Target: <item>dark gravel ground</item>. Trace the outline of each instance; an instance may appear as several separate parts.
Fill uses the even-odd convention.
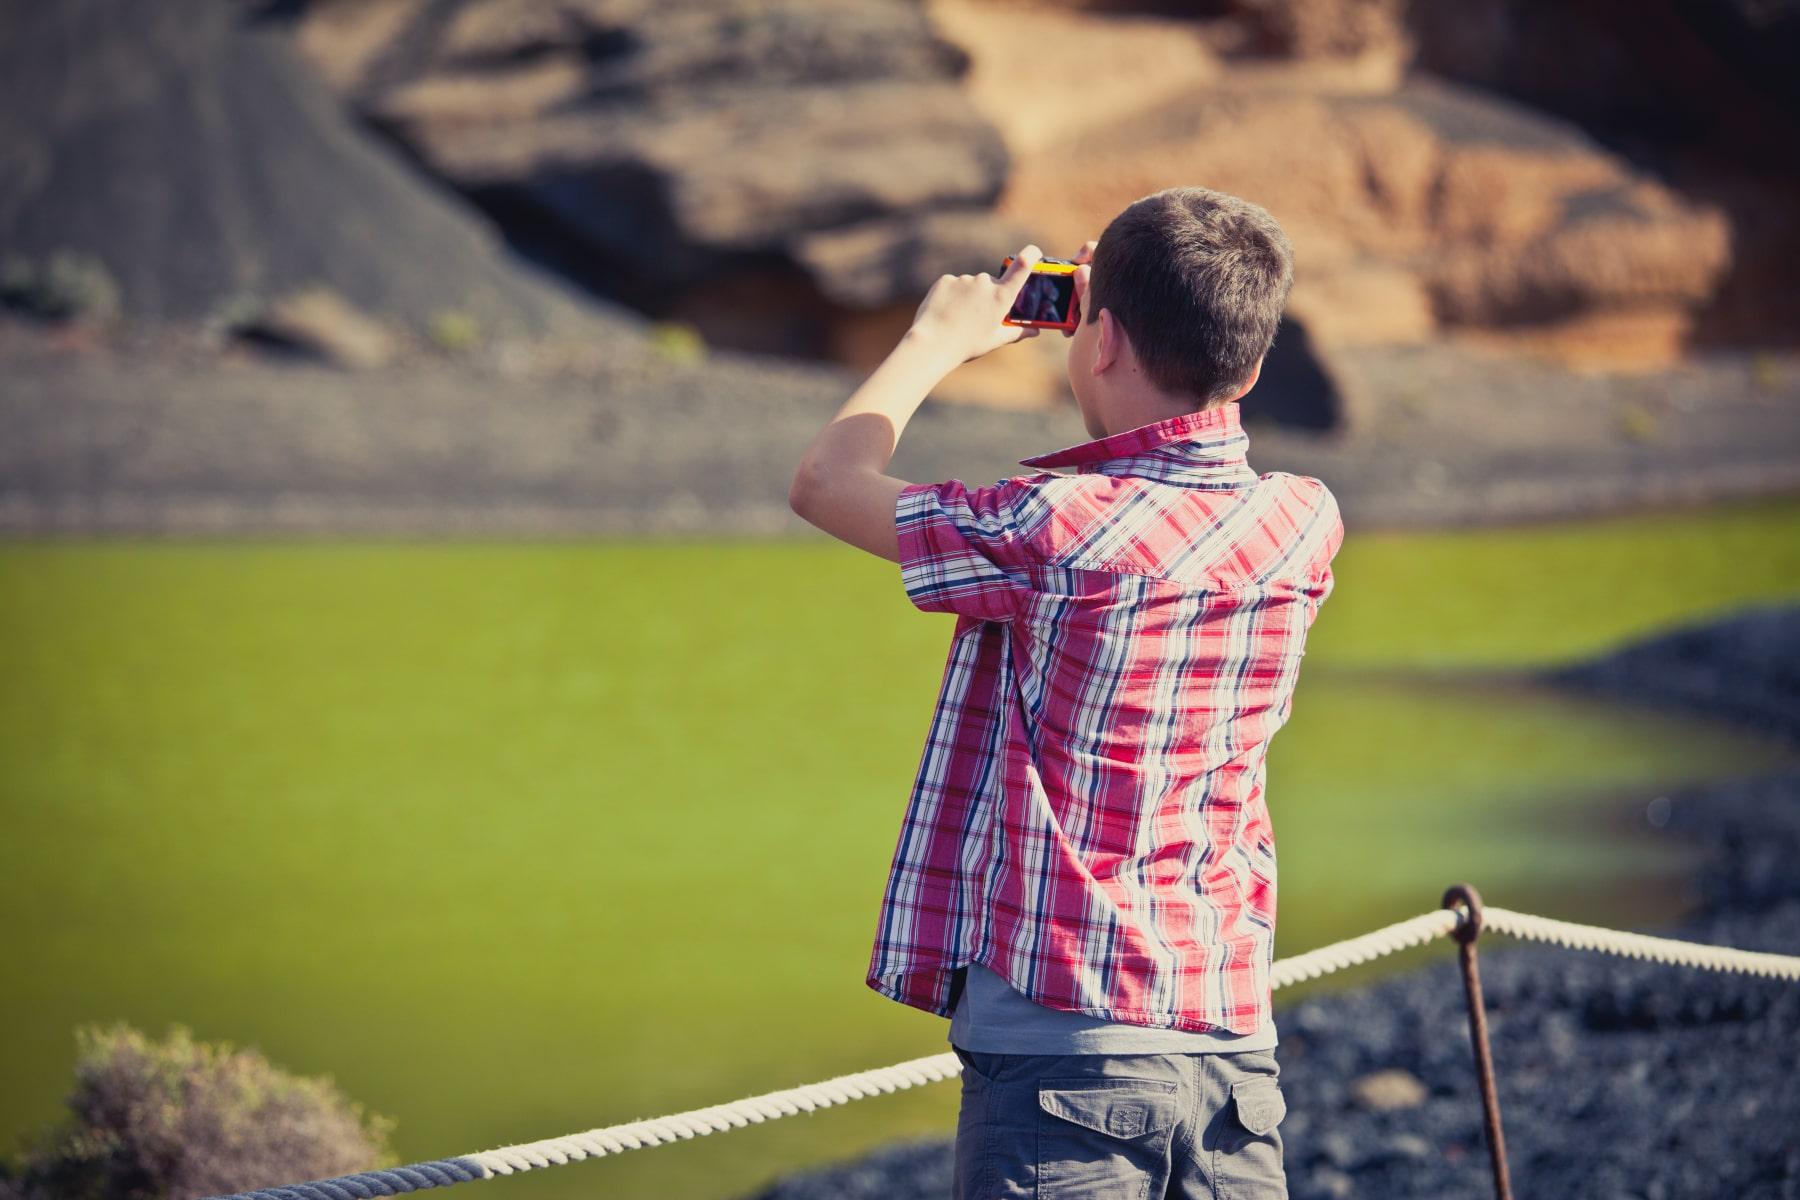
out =
[[[499,344],[459,356],[424,353],[363,373],[277,360],[158,329],[83,339],[0,320],[0,537],[127,535],[784,535],[825,538],[788,509],[787,490],[801,453],[862,378],[840,367],[719,351],[692,362],[658,352],[652,340],[630,336],[550,346]],[[1539,362],[1490,358],[1448,345],[1343,350],[1335,365],[1356,420],[1329,434],[1267,424],[1250,394],[1243,406],[1253,468],[1318,476],[1335,491],[1351,536],[1381,528],[1440,528],[1636,511],[1800,492],[1800,356],[1719,355],[1656,374],[1591,376]],[[1011,412],[931,398],[908,424],[889,471],[902,479],[986,482],[1025,472],[1020,458],[1089,440],[1074,406]]]
[[[1679,628],[1596,661],[1578,664],[1548,675],[1551,682],[1625,701],[1720,717],[1778,737],[1800,742],[1800,625],[1789,606],[1771,605],[1744,608],[1726,619]]]
[[[1800,984],[1709,972],[1491,936],[1482,942],[1482,975],[1515,1195],[1641,1200],[1800,1197]],[[1290,1191],[1296,1200],[1353,1197],[1474,1199],[1493,1195],[1458,967],[1449,953],[1421,968],[1352,991],[1313,995],[1283,1010],[1280,1058],[1289,1114],[1283,1124]],[[1800,954],[1800,769],[1670,793],[1637,816],[1664,834],[1698,843],[1705,857],[1688,886],[1689,913],[1677,926],[1642,931],[1753,950]],[[1800,641],[1800,608],[1758,610],[1647,642],[1553,679],[1647,703],[1689,706],[1744,718],[1800,744],[1800,727],[1793,723],[1793,672]],[[945,1138],[895,1144],[857,1162],[792,1176],[760,1194],[755,1200],[897,1200],[948,1196],[952,1140]],[[1423,1085],[1420,1102],[1396,1109],[1373,1106],[1355,1083],[1375,1071],[1404,1070]],[[1752,711],[1750,698],[1779,714],[1765,720]]]

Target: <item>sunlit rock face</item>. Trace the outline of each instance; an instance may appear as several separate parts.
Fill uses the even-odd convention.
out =
[[[1689,199],[1723,210],[1730,223],[1732,250],[1728,268],[1694,318],[1693,341],[1716,345],[1792,345],[1800,341],[1800,222],[1800,183],[1791,166],[1800,133],[1800,4],[1792,0],[1728,0],[1704,5],[1671,0],[1476,0],[1455,6],[1413,5],[1408,17],[1416,67],[1500,93],[1569,119]]]
[[[916,293],[920,279],[980,268],[1015,236],[989,213],[1008,171],[1007,149],[962,92],[965,53],[935,33],[919,5],[901,0],[679,2],[479,0],[447,7],[408,0],[342,0],[309,7],[301,24],[302,47],[364,114],[399,139],[430,170],[538,231],[579,273],[652,309],[669,306],[672,296],[733,276],[798,277],[826,303],[870,308]]]
[[[1668,0],[1643,5],[1643,30],[1606,20],[1607,3],[1476,0],[1453,19],[1399,0],[1072,0],[1028,5],[990,0],[676,0],[319,0],[289,6],[302,49],[349,104],[439,178],[480,202],[517,247],[650,316],[692,322],[713,344],[871,367],[905,328],[922,294],[939,274],[998,269],[1000,256],[1029,241],[1067,256],[1134,198],[1173,184],[1204,184],[1267,206],[1294,238],[1298,264],[1289,317],[1306,339],[1296,373],[1275,369],[1261,393],[1284,422],[1320,428],[1353,413],[1330,386],[1346,349],[1465,342],[1473,353],[1542,356],[1576,367],[1637,371],[1671,368],[1700,345],[1755,343],[1800,327],[1790,262],[1800,261],[1793,186],[1763,168],[1791,105],[1750,26],[1781,45],[1785,6],[1726,6],[1706,17]],[[1055,338],[960,372],[940,394],[1004,408],[1069,401]]]

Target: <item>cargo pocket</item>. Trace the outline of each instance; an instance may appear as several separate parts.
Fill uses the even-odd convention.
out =
[[[1285,1099],[1276,1077],[1258,1077],[1231,1084],[1231,1099],[1215,1144],[1214,1175],[1220,1200],[1260,1200],[1264,1197],[1286,1197],[1281,1138],[1278,1127],[1286,1113]]]
[[[1043,1080],[1038,1090],[1037,1194],[1041,1200],[1110,1200],[1162,1196],[1168,1184],[1168,1151],[1178,1116],[1178,1082],[1171,1080],[1116,1078]]]

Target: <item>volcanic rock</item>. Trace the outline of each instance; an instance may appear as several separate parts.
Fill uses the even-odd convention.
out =
[[[9,4],[0,53],[0,245],[26,265],[73,253],[91,257],[116,284],[125,316],[215,320],[294,292],[322,286],[370,315],[424,328],[436,313],[455,309],[498,334],[628,332],[639,322],[589,306],[509,255],[492,232],[352,123],[330,92],[289,51],[284,31],[237,6],[205,0],[65,0],[56,4]]]
[[[588,253],[604,256],[624,295],[637,286],[672,293],[759,255],[802,264],[827,292],[851,304],[880,304],[900,293],[863,272],[861,253],[808,237],[885,220],[897,222],[874,236],[923,262],[965,264],[964,248],[980,243],[982,262],[1015,239],[984,240],[995,224],[983,215],[1003,185],[1009,160],[997,134],[971,107],[958,84],[967,55],[935,34],[918,5],[900,0],[728,0],[579,0],[551,5],[528,0],[484,0],[428,7],[411,0],[339,0],[312,6],[303,18],[302,45],[356,105],[446,180],[492,204],[547,219]],[[843,234],[860,247],[869,230]]]
[[[1550,681],[1625,702],[1684,711],[1742,724],[1800,743],[1800,624],[1789,605],[1747,605],[1727,616],[1689,624],[1630,645],[1610,655],[1549,672]]]

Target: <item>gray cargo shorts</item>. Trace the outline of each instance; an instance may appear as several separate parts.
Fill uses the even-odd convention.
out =
[[[1202,1197],[1215,1200],[1287,1200],[1280,1125],[1286,1110],[1274,1050],[1121,1055],[1099,1054],[1044,1055],[973,1052],[951,1045],[964,1067],[954,1154],[953,1200],[1159,1200]]]

